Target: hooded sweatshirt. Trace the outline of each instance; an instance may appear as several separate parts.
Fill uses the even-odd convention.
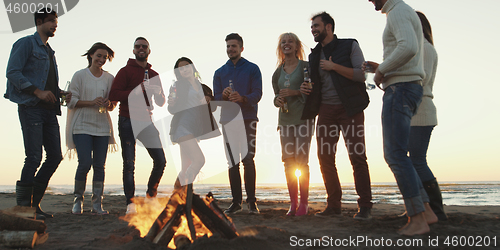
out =
[[[149,85],[156,85],[161,87],[161,82],[159,78],[159,74],[155,71],[151,69],[151,64],[147,64],[146,68],[144,68],[137,63],[136,60],[131,58],[128,61],[126,66],[119,71],[114,79],[109,95],[109,100],[114,101],[120,101],[119,110],[119,115],[125,117],[130,117],[129,108],[129,94],[139,85],[143,82],[146,69],[148,69],[148,72],[150,81]],[[155,94],[155,101],[158,106],[162,106],[165,102],[165,96],[162,89],[160,94]],[[151,96],[153,95],[148,94],[148,103],[151,108],[147,110],[150,116],[153,105]]]

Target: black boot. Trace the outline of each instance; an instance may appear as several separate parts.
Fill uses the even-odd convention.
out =
[[[16,197],[17,205],[20,206],[24,206],[31,207],[32,203],[33,184],[29,183],[24,183],[20,181],[17,181],[16,186]]]
[[[33,184],[29,183],[24,183],[20,181],[17,181],[16,186],[16,195],[17,205],[20,206],[32,207],[32,206]],[[41,220],[45,220],[46,217],[40,214],[35,214],[35,218],[33,219]]]
[[[437,216],[439,221],[446,221],[448,218],[444,210],[442,200],[442,195],[438,184],[436,179],[432,179],[434,180],[423,182],[424,189],[429,197],[429,204],[433,211],[436,215]]]
[[[53,218],[53,215],[51,214],[46,213],[41,210],[40,203],[45,193],[48,183],[46,183],[35,180],[33,183],[33,199],[32,206],[36,208],[37,220],[39,215],[42,215],[47,218]]]

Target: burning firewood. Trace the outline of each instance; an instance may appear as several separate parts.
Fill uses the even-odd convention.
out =
[[[201,199],[199,195],[194,195],[193,200],[193,209],[194,213],[198,216],[205,226],[213,233],[218,233],[223,237],[228,239],[232,239],[238,237],[238,233],[236,232],[236,228],[233,223],[229,220],[223,212],[214,201],[213,197],[210,192],[205,199]]]
[[[145,237],[154,243],[161,245],[167,245],[172,246],[172,238],[177,239],[180,245],[189,243],[199,237],[207,234],[208,237],[215,234],[228,239],[236,238],[238,234],[234,225],[225,215],[221,209],[216,204],[212,196],[207,197],[203,199],[198,195],[192,194],[192,187],[185,189],[176,190],[172,195],[168,203],[152,225],[148,233]],[[187,230],[179,230],[184,224],[189,225]],[[180,246],[175,244],[178,248]]]
[[[150,233],[147,234],[151,237],[154,234],[154,238],[152,240],[153,243],[163,245],[168,245],[171,240],[174,236],[176,231],[175,229],[180,225],[181,221],[181,217],[184,212],[184,207],[182,206],[178,206],[176,210],[173,215],[172,215],[168,221],[161,229],[158,234],[154,233],[154,230],[150,230]]]
[[[194,226],[192,211],[193,195],[193,189],[192,184],[188,184],[187,187],[186,203],[185,208],[185,213],[188,224],[189,229],[190,231],[191,239],[194,240],[196,239],[196,230]]]
[[[183,235],[179,235],[175,237],[174,238],[174,243],[176,247],[176,248],[180,248],[186,245],[192,244],[191,243],[191,242],[187,236]]]
[[[170,223],[168,226],[170,227],[175,226],[177,227],[180,222],[180,217],[184,211],[183,206],[179,206],[179,201],[182,201],[181,193],[175,191],[170,198],[167,204],[163,210],[158,216],[150,228],[148,234],[144,237],[152,242],[166,224]],[[179,220],[178,223],[174,223],[177,219]],[[172,235],[171,237],[173,237],[173,233]]]

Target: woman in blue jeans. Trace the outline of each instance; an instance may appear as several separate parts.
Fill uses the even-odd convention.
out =
[[[74,149],[78,157],[78,165],[75,177],[73,214],[83,214],[83,206],[84,194],[86,186],[87,175],[91,167],[93,168],[92,203],[91,213],[101,215],[109,214],[107,210],[103,210],[102,205],[103,190],[105,174],[104,168],[108,149],[116,149],[111,120],[108,111],[112,111],[117,103],[110,102],[107,97],[114,78],[113,75],[102,69],[107,60],[111,61],[114,56],[114,52],[106,44],[97,42],[82,56],[86,56],[88,60],[88,67],[78,71],[73,76],[69,89],[72,94],[71,100],[68,104],[68,111],[66,133],[66,141],[71,159]]]
[[[423,13],[416,11],[421,21],[424,35],[424,69],[426,76],[423,80],[422,84],[423,88],[423,97],[415,115],[411,118],[411,126],[408,149],[410,158],[423,184],[425,190],[429,198],[429,204],[440,221],[447,220],[447,216],[444,211],[441,192],[436,179],[427,163],[426,156],[432,131],[437,124],[437,117],[436,108],[432,100],[433,96],[432,91],[437,68],[438,58],[437,53],[433,45],[433,40],[431,27],[429,21]]]

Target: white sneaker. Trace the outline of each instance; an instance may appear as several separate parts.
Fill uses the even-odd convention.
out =
[[[131,203],[127,205],[126,215],[131,214],[135,214],[137,213],[136,208],[134,203]]]

